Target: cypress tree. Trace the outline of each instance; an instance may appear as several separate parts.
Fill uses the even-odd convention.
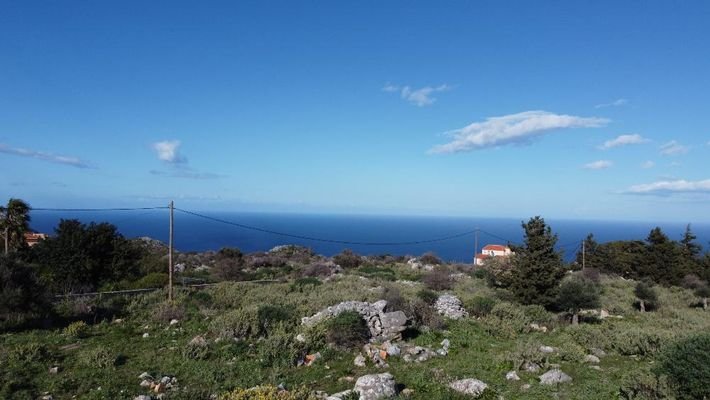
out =
[[[545,222],[543,218],[537,216],[532,218],[526,223],[521,223],[525,233],[524,246],[512,246],[515,253],[511,290],[522,304],[537,304],[545,306],[549,306],[553,304],[556,297],[556,291],[564,274],[562,254],[554,249],[558,237]]]
[[[648,278],[657,283],[669,285],[678,285],[686,273],[684,264],[680,262],[680,253],[676,242],[670,240],[660,227],[656,227],[649,232],[644,260],[644,264],[641,268],[640,274],[642,278]]]

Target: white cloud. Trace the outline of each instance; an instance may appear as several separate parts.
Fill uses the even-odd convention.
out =
[[[589,117],[591,118],[556,114],[544,111],[528,111],[520,113],[488,118],[482,122],[476,122],[448,133],[454,139],[450,142],[433,147],[429,153],[453,153],[514,144],[528,143],[534,138],[556,129],[571,128],[585,128],[600,127],[605,125],[610,121],[603,118]]]
[[[154,143],[152,146],[154,150],[157,154],[159,160],[172,164],[178,164],[187,163],[187,159],[179,153],[179,148],[182,143],[178,140],[167,140]]]
[[[595,108],[600,109],[598,108],[617,107],[626,105],[630,102],[628,100],[623,98],[619,98],[611,102],[599,104],[595,105]]]
[[[655,165],[656,164],[652,161],[648,160],[641,164],[641,167],[645,169],[649,169],[654,167]]]
[[[591,162],[584,165],[583,167],[586,169],[598,170],[610,168],[612,165],[613,167],[613,162],[608,160],[599,160],[597,161]]]
[[[399,91],[401,98],[411,103],[421,107],[433,104],[437,99],[432,96],[435,93],[449,90],[452,88],[450,85],[444,84],[435,87],[427,86],[422,88],[416,89],[409,86],[405,86],[401,87],[387,83],[382,90],[386,92],[395,92]]]
[[[86,162],[76,157],[58,155],[50,153],[21,148],[14,148],[5,144],[0,143],[0,153],[9,154],[24,157],[32,158],[53,163],[67,165],[83,169],[88,168],[94,168]]]
[[[641,184],[632,186],[625,192],[629,194],[662,194],[685,193],[710,193],[710,179],[698,181],[689,181],[680,179],[678,180],[667,180],[659,181],[647,184]]]
[[[621,135],[614,139],[605,141],[599,148],[604,150],[622,146],[645,143],[649,141],[648,139],[644,138],[638,134],[624,134],[626,135]]]
[[[661,146],[660,145],[661,155],[670,155],[672,156],[685,154],[689,151],[689,147],[681,144],[674,140],[666,143]]]

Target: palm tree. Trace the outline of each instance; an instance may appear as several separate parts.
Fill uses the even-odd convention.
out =
[[[29,226],[30,218],[29,214],[30,206],[22,200],[11,198],[8,202],[7,207],[0,206],[0,227],[3,233],[5,248],[5,254],[8,254],[10,248],[19,248],[24,242],[24,233],[29,230]]]

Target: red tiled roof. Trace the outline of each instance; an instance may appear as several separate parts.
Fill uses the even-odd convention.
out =
[[[485,259],[490,257],[490,255],[486,254],[477,254],[476,253],[475,258],[481,259]]]
[[[498,245],[493,244],[491,245],[487,245],[482,249],[485,250],[502,251],[506,251],[507,247],[508,246]]]

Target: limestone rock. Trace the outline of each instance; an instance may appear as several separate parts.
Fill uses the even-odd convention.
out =
[[[373,338],[383,340],[397,339],[401,338],[401,332],[406,329],[407,317],[402,311],[388,312],[384,311],[387,305],[386,300],[381,300],[373,303],[354,301],[348,301],[340,303],[334,306],[328,307],[309,317],[305,317],[301,319],[301,324],[309,327],[317,324],[325,320],[336,316],[343,312],[350,311],[354,311],[361,315],[366,322]]]
[[[440,296],[436,301],[434,306],[437,312],[442,315],[448,318],[456,320],[464,317],[468,316],[468,312],[464,308],[462,302],[457,297],[450,294],[445,294]]]
[[[600,362],[600,358],[596,356],[590,354],[585,356],[583,361],[587,363],[591,363],[596,364]]]
[[[382,374],[375,374],[363,376],[357,379],[354,389],[360,396],[360,400],[375,400],[393,397],[396,393],[396,387],[394,377],[388,373],[384,373]]]
[[[553,369],[548,371],[539,377],[541,384],[551,385],[568,382],[572,381],[571,377],[558,369]]]
[[[506,380],[511,380],[516,381],[520,380],[520,377],[518,376],[516,371],[511,371],[506,374]]]
[[[539,347],[539,351],[546,354],[550,354],[556,352],[556,350],[555,348],[551,346],[546,346],[544,345]]]
[[[366,365],[366,361],[365,357],[361,354],[357,354],[359,355],[354,359],[354,365],[358,367],[365,367]]]
[[[488,385],[485,383],[479,380],[471,378],[466,379],[458,380],[451,383],[449,385],[450,388],[460,393],[470,395],[476,397],[480,395],[484,392]]]

